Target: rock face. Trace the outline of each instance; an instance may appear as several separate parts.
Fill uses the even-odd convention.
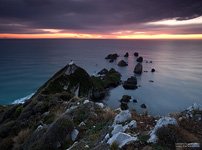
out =
[[[139,56],[141,57],[138,57],[136,61],[140,63],[144,62],[143,61],[143,57]]]
[[[61,149],[65,147],[67,143],[72,144],[73,142],[71,139],[71,132],[72,132],[74,128],[73,123],[69,117],[70,116],[64,115],[55,122],[52,126],[45,130],[46,129],[40,129],[35,131],[30,137],[24,145],[24,149],[34,150],[35,149],[48,149],[50,150]],[[36,134],[41,135],[37,138]]]
[[[118,54],[114,53],[115,54],[110,54],[105,57],[105,59],[116,60],[117,58],[118,56],[119,58]]]
[[[143,67],[141,63],[139,63],[135,66],[134,71],[134,73],[138,74],[142,74]]]
[[[124,89],[136,89],[137,87],[137,81],[136,77],[132,77],[134,76],[131,77],[126,80],[128,81],[124,81],[123,85]]]
[[[122,67],[127,66],[129,65],[123,60],[122,60],[118,62],[118,66]]]
[[[134,54],[135,57],[138,57],[139,55],[138,51],[137,53],[136,51]]]
[[[64,90],[70,93],[75,94],[77,90],[78,94],[78,96],[84,97],[89,97],[91,93],[90,93],[92,89],[92,84],[91,79],[88,73],[83,69],[74,64],[72,65],[68,65],[66,66],[58,72],[41,88],[42,90],[41,92],[44,94],[53,94],[63,92]]]
[[[129,53],[127,51],[125,55],[124,56],[124,57],[128,57],[129,55]]]

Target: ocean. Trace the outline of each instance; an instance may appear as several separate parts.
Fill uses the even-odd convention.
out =
[[[143,69],[149,72],[144,72],[141,76],[137,76],[139,88],[136,90],[124,90],[122,86],[116,88],[111,90],[108,97],[103,102],[113,108],[118,108],[120,104],[119,101],[123,95],[128,94],[134,99],[137,99],[138,103],[129,102],[129,107],[138,111],[140,111],[140,104],[145,103],[148,108],[148,112],[153,115],[165,115],[171,112],[181,111],[194,103],[202,104],[202,41],[198,40],[88,40],[66,39],[38,39],[33,40],[1,39],[0,42],[0,104],[10,104],[17,101],[22,101],[26,97],[33,93],[56,72],[72,60],[78,65],[84,68],[90,75],[94,74],[104,68],[116,68],[122,75],[122,81],[133,75],[133,70],[136,63],[136,59],[133,55],[134,52],[139,52],[140,55],[144,57],[144,60],[152,61],[154,63],[147,63],[143,62]],[[103,58],[110,53],[118,53],[120,56],[116,62],[110,63]],[[122,59],[126,61],[130,64],[126,67],[118,67],[117,62]],[[129,54],[129,58],[124,58],[123,56],[127,51]],[[150,72],[151,68],[155,68],[156,72],[152,73]],[[155,82],[149,82],[149,80],[153,80]]]

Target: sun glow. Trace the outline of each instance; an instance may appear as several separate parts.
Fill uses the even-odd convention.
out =
[[[26,39],[49,39],[66,38],[85,39],[202,39],[202,34],[154,34],[150,34],[146,32],[132,32],[134,33],[122,32],[124,31],[108,34],[94,34],[76,33],[61,33],[60,31],[47,29],[45,30],[49,32],[50,33],[36,34],[0,34],[0,38],[5,38]]]

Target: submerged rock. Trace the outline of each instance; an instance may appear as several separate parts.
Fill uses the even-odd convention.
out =
[[[124,81],[123,85],[124,89],[136,89],[137,87],[137,81],[136,77],[131,76],[130,78],[129,78],[125,81]]]
[[[127,66],[129,65],[123,60],[122,60],[118,62],[118,66],[122,67]]]
[[[142,74],[143,67],[141,63],[139,63],[135,66],[134,71],[134,73],[138,74]]]
[[[141,104],[141,108],[146,109],[147,108],[145,104]]]
[[[139,57],[135,60],[140,63],[144,62],[143,61],[143,57],[139,56],[141,57]]]
[[[129,55],[129,53],[127,51],[125,55],[124,56],[124,57],[128,57]]]

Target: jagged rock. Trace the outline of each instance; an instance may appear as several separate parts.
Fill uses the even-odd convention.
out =
[[[114,53],[115,54],[109,54],[109,55],[105,57],[105,59],[116,60],[117,58],[118,56],[119,58],[118,54]]]
[[[134,71],[134,73],[138,74],[142,74],[143,67],[141,63],[139,63],[135,66]]]
[[[143,57],[139,56],[141,57],[138,57],[136,61],[140,63],[144,62],[143,61]]]
[[[124,57],[128,57],[129,55],[129,53],[127,51],[125,55],[124,56]]]
[[[151,72],[155,72],[155,69],[153,68],[152,67]]]
[[[127,66],[129,65],[123,60],[122,60],[118,62],[118,66],[122,67]]]
[[[108,73],[108,70],[105,68],[103,69],[99,72],[96,74],[103,75],[104,75]]]
[[[151,130],[150,135],[150,137],[147,142],[150,143],[156,143],[158,139],[156,135],[157,130],[162,127],[164,126],[171,125],[177,125],[177,122],[175,118],[167,117],[163,117],[159,119],[156,124],[153,130]]]
[[[134,54],[135,57],[138,57],[139,55],[138,51],[137,53],[136,51]]]
[[[109,139],[107,143],[111,145],[113,144],[111,143],[115,143],[118,144],[119,148],[121,148],[127,144],[132,143],[130,142],[135,142],[137,139],[137,137],[133,137],[128,134],[120,132],[118,132],[118,133],[114,135]]]
[[[124,81],[123,85],[124,89],[136,89],[137,87],[137,81],[136,77],[133,77],[133,76],[129,78],[125,81]]]

